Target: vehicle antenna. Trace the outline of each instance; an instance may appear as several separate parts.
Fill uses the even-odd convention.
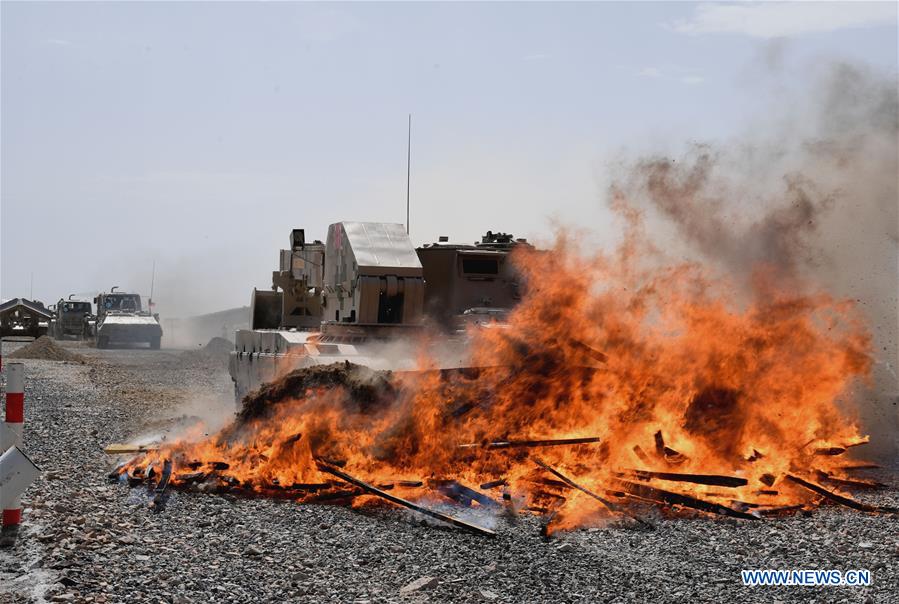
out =
[[[152,314],[154,286],[155,284],[155,267],[156,263],[154,258],[153,263],[151,279],[151,286],[150,295],[148,303],[148,308],[151,314]]]
[[[410,232],[410,187],[411,165],[411,126],[412,118],[411,113],[408,116],[407,154],[407,183],[406,216],[406,228],[407,236]]]

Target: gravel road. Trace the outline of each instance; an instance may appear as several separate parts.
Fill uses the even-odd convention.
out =
[[[177,351],[97,350],[66,342],[87,360],[86,364],[26,359],[26,417],[24,449],[44,472],[24,497],[24,526],[15,547],[0,551],[0,603],[53,601],[142,603],[233,602],[731,602],[899,602],[899,521],[828,506],[811,515],[756,522],[712,519],[657,519],[653,533],[614,527],[585,529],[544,540],[534,518],[498,519],[495,540],[429,525],[407,512],[384,506],[360,510],[268,500],[243,500],[206,494],[174,493],[162,513],[148,511],[146,491],[106,482],[115,461],[101,451],[106,444],[154,434],[167,436],[197,415],[226,421],[233,410],[230,380],[224,367],[183,363]],[[869,569],[874,576],[871,587],[779,588],[742,587],[739,570],[756,568]],[[899,490],[895,488],[858,496],[874,503],[899,506]],[[880,472],[876,477],[892,484],[899,482],[895,472]],[[3,343],[4,355],[18,345]]]

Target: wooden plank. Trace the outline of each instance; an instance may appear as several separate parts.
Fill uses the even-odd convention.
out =
[[[473,489],[455,480],[430,480],[429,485],[435,488],[443,494],[452,499],[457,500],[461,499],[463,504],[469,505],[471,501],[477,501],[481,506],[497,508],[501,507],[499,503],[488,496]]]
[[[112,443],[103,448],[104,453],[112,455],[142,453],[159,450],[160,445],[156,444],[138,445],[134,444]]]
[[[634,452],[640,460],[642,462],[647,465],[653,465],[649,457],[643,450],[639,445],[634,445],[633,450]]]
[[[630,473],[640,479],[656,479],[672,481],[687,482],[698,484],[727,487],[734,488],[747,485],[749,480],[739,477],[719,475],[695,474],[660,472],[640,470],[629,470]]]
[[[677,465],[685,462],[688,458],[681,453],[667,446],[666,446],[661,429],[654,434],[655,445],[657,454],[664,459],[667,463]]]
[[[847,449],[844,447],[835,446],[837,447],[829,447],[819,448],[815,449],[814,454],[820,456],[837,456],[845,453]]]
[[[619,480],[618,482],[626,492],[658,503],[681,506],[721,515],[737,518],[755,520],[757,517],[720,504],[703,500],[692,496],[661,489],[647,485],[623,480]]]
[[[490,490],[497,487],[507,485],[507,480],[504,478],[499,479],[483,483],[479,487],[483,490]]]
[[[821,470],[816,470],[815,473],[819,481],[828,483],[840,487],[851,489],[876,489],[886,487],[887,485],[878,481],[844,477],[835,476]]]
[[[873,513],[885,513],[894,514],[898,512],[896,508],[882,506],[880,507],[869,505],[830,491],[821,486],[793,475],[787,474],[786,479],[831,501],[856,510]]]
[[[321,461],[317,461],[317,465],[320,471],[330,474],[364,490],[369,493],[375,495],[404,507],[450,524],[473,533],[492,537],[497,534],[493,531],[476,525],[443,513],[427,508],[386,492]]]
[[[461,444],[457,447],[465,449],[474,448],[482,448],[490,450],[496,449],[519,448],[528,448],[558,446],[565,446],[596,443],[601,441],[599,437],[587,437],[585,438],[551,439],[529,440],[495,441],[494,442]]]
[[[654,528],[652,524],[622,509],[616,504],[580,485],[539,459],[535,458],[532,460],[540,467],[554,475],[569,486],[582,492],[602,503],[606,508],[616,514],[626,516],[649,528]]]
[[[173,466],[171,459],[166,459],[164,462],[163,470],[155,488],[155,494],[150,506],[155,512],[163,511],[168,498],[168,494],[166,490],[169,485],[172,474]]]

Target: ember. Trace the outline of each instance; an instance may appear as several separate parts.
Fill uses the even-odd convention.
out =
[[[494,507],[536,511],[547,515],[547,531],[572,528],[604,518],[647,523],[636,512],[651,503],[665,512],[710,514],[752,519],[807,510],[827,500],[875,514],[893,511],[860,504],[838,489],[873,488],[878,484],[846,475],[861,463],[847,464],[846,451],[867,441],[834,402],[870,371],[869,336],[850,304],[824,295],[787,292],[758,268],[754,301],[732,306],[730,284],[693,264],[647,268],[635,261],[641,242],[633,235],[615,257],[584,258],[564,236],[550,254],[522,248],[514,256],[531,286],[503,329],[473,329],[470,333],[470,364],[479,369],[441,370],[425,357],[418,372],[376,371],[346,363],[295,370],[246,398],[236,421],[212,437],[187,438],[141,454],[121,469],[132,483],[155,480],[165,489],[225,490],[249,496],[286,497],[300,501],[349,501],[361,506],[376,496],[475,532],[487,531],[432,509],[422,501],[437,498],[495,513]],[[149,466],[168,469],[163,480],[152,477]]]

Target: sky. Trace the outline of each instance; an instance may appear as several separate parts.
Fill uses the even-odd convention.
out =
[[[588,228],[601,240],[614,240],[617,229],[605,204],[610,168],[622,156],[732,138],[781,97],[783,90],[824,59],[859,62],[895,78],[897,70],[897,3],[376,3],[80,3],[2,2],[0,10],[0,298],[32,296],[48,303],[71,293],[95,292],[116,285],[148,295],[155,262],[154,295],[161,315],[185,316],[248,304],[253,287],[266,288],[292,228],[306,228],[307,238],[325,238],[328,224],[342,220],[405,221],[407,116],[412,113],[411,236],[416,245],[444,236],[469,243],[490,229],[546,242],[555,223]]]

